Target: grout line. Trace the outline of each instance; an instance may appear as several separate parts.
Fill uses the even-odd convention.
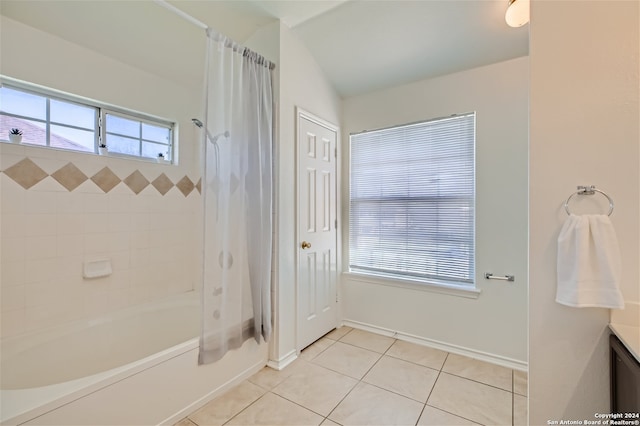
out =
[[[417,426],[421,419],[423,414],[426,407],[426,403],[424,404],[423,405],[422,410],[421,410],[419,415],[414,426]]]
[[[449,353],[448,352],[443,363],[439,371],[433,386],[430,391],[428,396],[425,402],[425,406],[428,403],[431,396],[434,390],[439,379],[447,359],[449,355]]]
[[[336,371],[324,366],[318,364],[311,361],[306,361],[317,367],[328,370],[340,375],[357,381],[357,382],[345,395],[327,415],[322,414],[315,411],[308,407],[304,406],[299,403],[295,401],[291,400],[284,396],[271,391],[267,392],[272,394],[295,404],[324,418],[324,419],[328,419],[328,416],[334,411],[337,407],[352,391],[357,385],[360,381],[359,379],[349,376],[341,372]],[[286,381],[291,375],[284,380]],[[329,419],[330,421],[334,420]]]
[[[469,421],[473,423],[480,424],[475,421],[462,416],[458,414],[452,413],[435,406],[429,404],[429,400],[436,386],[437,382],[440,377],[441,373],[453,375],[443,371],[444,366],[448,357],[451,353],[447,353],[447,355],[438,373],[438,375],[430,392],[424,407],[423,412],[427,405],[431,407],[447,413],[457,417],[462,418]],[[455,376],[465,379],[473,381],[473,380],[465,378],[460,376]],[[483,384],[485,383],[477,382]]]
[[[337,342],[354,347],[378,354],[380,354],[384,355],[397,340],[397,339],[396,339],[392,337],[389,337],[395,340],[394,341],[384,352],[380,352],[351,343],[342,341],[341,340],[335,341]],[[345,334],[346,335],[342,337],[344,337],[351,332],[351,331],[349,333]],[[382,336],[384,337],[388,337],[390,336]]]
[[[296,405],[321,417],[325,418],[325,415],[318,412],[308,407],[304,406],[299,403],[288,398],[282,395],[278,394],[274,392],[269,392],[271,393],[275,396],[279,397]]]
[[[425,402],[424,402],[399,393],[392,390],[387,389],[375,384],[364,381],[363,382],[364,384],[375,387],[386,392],[399,396],[412,401],[417,402],[425,406]]]
[[[512,401],[511,408],[512,425],[515,425],[515,398],[513,392],[511,396]]]
[[[514,384],[515,378],[515,374],[513,370],[511,372],[511,386],[512,390],[511,397],[511,408],[512,426],[515,425],[515,391],[514,393],[515,387],[515,382]]]
[[[391,358],[409,363],[413,365],[426,368],[435,371],[440,371],[442,367],[438,368],[431,367],[423,364],[421,364],[411,361],[401,358],[397,356],[391,355],[385,352],[383,355]]]
[[[361,381],[362,378],[360,378],[354,377],[339,371],[333,369],[327,366],[322,365],[312,361],[306,361],[313,364],[319,367],[321,367],[331,371],[342,375],[346,377],[348,377],[354,380]],[[362,377],[368,373],[368,370],[366,371]]]
[[[455,413],[453,413],[438,407],[431,405],[427,404],[425,405],[456,417],[458,417],[468,421],[481,426],[486,426],[476,421],[465,417]]]
[[[226,425],[233,419],[246,410],[251,406],[261,399],[271,391],[268,391],[266,392],[258,398],[249,404],[237,413],[223,423],[223,426]]]
[[[336,343],[337,341],[331,340],[333,339],[325,339],[328,340],[332,342],[327,347],[323,349],[318,353],[314,356],[308,359],[308,360],[302,357],[302,355],[304,351],[310,348],[321,340],[322,340],[322,338],[317,341],[313,343],[301,351],[300,354],[299,358],[308,362],[310,362],[319,356]]]
[[[442,371],[442,369],[444,366],[449,355],[449,353],[447,352],[444,360],[439,370],[435,380],[431,389],[430,390],[418,419],[416,422],[416,426],[423,414],[429,400],[431,396]]]
[[[445,371],[441,371],[443,373],[463,379],[471,381],[480,384],[485,385],[504,392],[511,393],[515,393],[500,387],[477,380],[457,374]]]
[[[334,423],[338,423],[329,418],[329,417],[336,409],[353,391],[358,385],[358,384],[362,382],[358,381],[358,383],[351,388],[345,395],[331,410],[327,415],[326,418],[334,422]]]
[[[334,412],[337,407],[347,398],[360,383],[362,383],[369,384],[366,382],[362,382],[362,380],[369,372],[379,361],[384,355],[384,353],[379,355],[381,356],[376,361],[363,375],[360,379],[357,379],[358,383],[343,397],[329,413],[326,418],[328,419],[330,415]],[[345,336],[354,330],[353,328],[352,330],[345,334]],[[385,352],[390,348],[393,344],[389,346]],[[347,343],[341,342],[345,344]],[[329,420],[334,421],[330,419],[329,419]],[[349,377],[351,376],[346,376]]]
[[[381,353],[374,350],[362,347],[348,342],[338,341],[339,343],[360,349],[362,349],[376,354],[383,355],[387,351]]]
[[[444,367],[450,354],[447,352],[444,360],[439,370],[399,358],[387,354],[393,345],[398,341],[397,339],[382,353],[376,352],[359,346],[344,342],[340,343],[354,347],[360,348],[379,355],[378,359],[374,362],[368,370],[358,379],[314,362],[317,357],[340,340],[327,339],[334,342],[310,360],[306,361],[318,367],[323,368],[349,378],[358,381],[336,404],[326,416],[274,392],[273,389],[266,389],[265,393],[257,399],[249,404],[224,423],[225,425],[235,418],[266,395],[270,393],[275,396],[279,397],[315,414],[323,418],[323,422],[327,420],[334,422],[329,418],[335,411],[354,390],[360,384],[370,385],[379,389],[422,404],[424,404],[416,422],[419,422],[427,405],[433,408],[457,417],[479,424],[478,422],[429,404],[430,399],[437,383],[443,373],[500,390],[511,393],[511,411],[512,425],[515,425],[515,373],[511,368],[511,385],[512,391],[510,392],[502,388],[444,371]],[[420,401],[366,381],[363,380],[369,373],[379,362],[385,356],[433,370],[438,372],[437,376],[425,402]],[[199,425],[188,416],[185,418],[195,426]],[[354,330],[351,330],[339,339],[341,339]],[[254,384],[264,389],[263,387],[252,382]]]

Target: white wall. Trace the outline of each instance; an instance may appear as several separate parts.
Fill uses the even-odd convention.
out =
[[[175,184],[186,176],[195,184],[199,179],[196,134],[190,120],[200,110],[200,98],[189,89],[2,16],[1,25],[2,75],[84,97],[177,121],[178,165],[163,165],[141,161],[5,143],[0,146],[2,249],[1,265],[2,303],[2,337],[70,320],[100,315],[105,312],[164,297],[170,294],[195,289],[197,268],[194,218],[199,207],[199,193],[194,190],[186,196],[175,186],[163,195],[151,185],[136,195],[123,181],[106,193],[89,179],[75,189],[68,190],[50,176],[31,188],[25,189],[6,175],[7,169],[27,157],[50,175],[71,163],[89,178],[107,166],[121,181],[137,170],[150,182],[163,174]],[[107,257],[112,260],[114,273],[111,277],[88,281],[82,278],[82,261],[97,257]]]
[[[141,70],[70,42],[2,16],[1,27],[2,36],[1,41],[2,60],[0,64],[0,74],[102,102],[176,121],[180,127],[179,131],[180,167],[187,167],[195,172],[199,170],[197,146],[193,142],[197,140],[195,127],[190,123],[190,119],[199,115],[202,108],[201,91],[194,91],[192,82],[181,86],[176,83]],[[201,48],[204,52],[204,35]]]
[[[411,335],[423,340],[439,342],[524,367],[527,360],[527,218],[528,58],[524,57],[467,71],[427,80],[350,98],[344,100],[343,154],[343,264],[348,266],[348,133],[418,121],[460,113],[476,111],[477,134],[476,139],[476,285],[482,292],[477,300],[451,295],[380,285],[343,276],[343,305],[344,319]],[[513,283],[483,279],[486,271],[497,275],[514,274],[517,280]]]
[[[622,1],[558,2],[536,1],[531,3],[531,18],[530,209],[530,325],[530,375],[529,383],[530,425],[547,424],[547,420],[593,420],[594,412],[609,413],[609,396],[607,338],[608,310],[593,308],[575,309],[555,303],[556,243],[558,233],[566,216],[562,208],[563,201],[580,185],[595,185],[611,195],[616,204],[612,218],[622,251],[624,297],[637,302],[639,279],[639,118],[639,3]]]
[[[200,196],[195,189],[186,196],[175,186],[163,195],[150,185],[136,195],[122,182],[106,193],[89,179],[70,192],[50,176],[27,190],[19,185],[5,173],[8,168],[26,157],[50,174],[71,162],[89,178],[106,166],[122,180],[137,169],[149,182],[164,173],[174,184],[187,175],[195,184],[199,178],[199,136],[190,119],[201,116],[201,91],[194,91],[192,84],[180,85],[2,16],[0,23],[1,74],[81,96],[174,120],[178,123],[179,165],[171,165],[58,150],[0,143],[0,248],[0,275],[2,338],[83,317],[95,317],[109,311],[198,288]],[[211,391],[228,385],[228,381],[266,363],[266,347],[248,343],[230,355],[231,359],[212,366],[213,370],[227,369],[198,390],[181,397],[185,404]],[[107,278],[82,280],[82,261],[94,255],[113,259],[114,274]],[[64,409],[54,415],[56,422],[68,424],[75,419]],[[147,395],[151,407],[163,398]],[[201,374],[200,368],[192,364],[196,375]],[[117,410],[103,404],[104,410]],[[111,388],[107,393],[119,392]],[[95,401],[93,393],[88,401]]]
[[[296,197],[295,193],[296,161],[295,110],[299,107],[339,126],[341,113],[341,100],[326,78],[314,59],[296,35],[283,24],[280,25],[279,92],[278,125],[279,136],[277,145],[278,203],[277,225],[278,230],[276,254],[277,258],[277,276],[275,288],[276,320],[276,333],[271,349],[270,359],[278,363],[295,353],[296,347],[296,264],[297,258],[296,225]]]

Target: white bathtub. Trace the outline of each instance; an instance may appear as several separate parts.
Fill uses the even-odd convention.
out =
[[[172,421],[214,397],[218,393],[256,371],[266,363],[266,349],[250,342],[221,361],[204,367],[197,367],[197,357],[199,321],[199,301],[193,291],[180,296],[146,305],[128,309],[95,320],[80,322],[40,332],[3,340],[0,350],[2,388],[0,392],[1,424],[158,424]],[[131,406],[131,401],[140,402]]]

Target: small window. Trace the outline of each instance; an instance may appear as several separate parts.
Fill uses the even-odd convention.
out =
[[[468,286],[474,284],[475,124],[475,113],[350,135],[349,267],[350,271],[418,281]]]
[[[168,121],[159,120],[143,114],[119,110],[69,95],[54,94],[44,89],[19,87],[3,84],[0,88],[0,139],[6,140],[10,130],[16,128],[22,130],[22,144],[34,145],[79,151],[98,153],[98,147],[102,144],[106,145],[110,155],[120,155],[156,159],[161,153],[165,160],[172,160],[173,130],[175,125]]]
[[[95,152],[98,139],[98,108],[9,87],[3,85],[0,89],[0,131],[4,140],[12,128],[20,129],[23,135],[22,143],[26,144],[89,152]]]
[[[160,153],[168,160],[171,158],[171,149],[172,126],[169,124],[163,124],[155,123],[125,115],[103,110],[104,135],[103,139],[109,150],[111,152],[134,156],[150,158],[157,158]]]

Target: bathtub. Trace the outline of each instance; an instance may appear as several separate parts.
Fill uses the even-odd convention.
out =
[[[130,308],[102,317],[2,340],[0,356],[1,367],[0,412],[2,424],[141,424],[169,424],[260,369],[266,362],[266,349],[250,341],[217,363],[198,367],[197,362],[200,305],[196,292],[189,292],[169,299]]]

